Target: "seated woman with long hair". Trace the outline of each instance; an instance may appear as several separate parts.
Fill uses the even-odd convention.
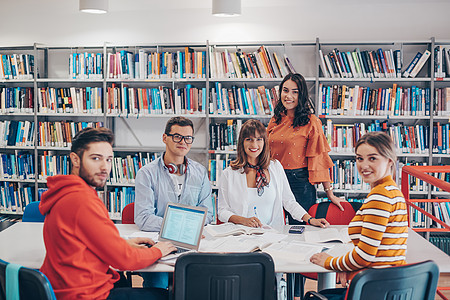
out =
[[[371,190],[360,209],[350,223],[348,229],[349,235],[354,245],[354,249],[339,257],[333,257],[325,253],[314,254],[310,259],[310,261],[325,268],[338,271],[337,282],[346,287],[355,274],[365,268],[393,266],[405,264],[408,230],[407,209],[404,197],[394,181],[396,157],[394,145],[390,136],[383,132],[370,132],[361,137],[356,144],[355,149],[357,170],[362,177],[363,181],[370,184]],[[344,299],[346,289],[336,290],[324,291],[327,296],[333,295],[333,299]]]
[[[248,120],[242,127],[240,131],[237,148],[237,157],[223,173],[219,183],[218,214],[219,220],[223,222],[230,222],[251,227],[259,227],[266,225],[281,231],[285,223],[283,208],[287,210],[295,219],[306,222],[310,225],[321,227],[326,227],[330,224],[324,219],[316,219],[310,216],[296,201],[290,187],[282,165],[278,160],[270,159],[269,146],[265,127],[259,120]]]

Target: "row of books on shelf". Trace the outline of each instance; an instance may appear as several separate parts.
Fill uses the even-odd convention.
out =
[[[73,53],[69,55],[69,78],[76,79],[103,79],[103,53],[93,53],[85,52],[83,53]]]
[[[34,89],[29,87],[0,87],[0,113],[4,114],[9,113],[32,113],[34,105]]]
[[[107,91],[107,112],[126,116],[130,114],[135,115],[168,114],[194,114],[205,113],[206,107],[206,101],[207,95],[206,88],[196,88],[189,84],[183,88],[175,89],[161,86],[157,88],[135,88],[124,85],[118,87],[113,84]]]
[[[430,88],[420,88],[415,86],[404,88],[394,84],[392,88],[378,88],[362,87],[358,85],[351,87],[344,85],[335,85],[329,86],[320,84],[319,89],[319,115],[368,116],[366,115],[387,116],[430,116]],[[449,113],[442,106],[438,106],[438,110],[441,115]],[[447,100],[450,101],[450,96]]]
[[[448,255],[450,256],[450,238],[446,233],[445,235],[441,234],[433,234],[433,232],[430,236],[429,241],[431,243],[440,249]]]
[[[446,224],[450,226],[450,202],[444,202],[440,201],[438,202],[427,202],[429,203],[420,202],[414,203],[418,206],[426,211],[431,213],[432,215]],[[411,207],[410,210],[410,226],[414,228],[423,228],[427,226],[426,221],[427,219],[431,220],[431,218],[426,217],[423,213]],[[435,221],[431,221],[431,227],[438,228],[443,228],[443,226]]]
[[[242,120],[238,119],[239,120],[227,120],[226,123],[210,123],[209,133],[210,137],[209,144],[209,149],[214,150],[219,150],[232,151],[237,150],[238,135],[242,126]]]
[[[320,64],[323,76],[329,78],[385,78],[416,77],[430,56],[430,51],[426,49],[423,53],[418,52],[404,71],[402,71],[403,65],[402,50],[384,50],[380,48],[377,50],[361,50],[357,48],[353,51],[340,51],[336,48],[327,54],[323,53],[322,49],[319,50]]]
[[[107,58],[107,69],[108,78],[129,79],[162,79],[185,78],[206,78],[206,51],[196,51],[190,47],[185,47],[183,51],[165,52],[148,52],[141,48],[136,54],[130,51],[122,50],[115,53],[108,53]]]
[[[19,186],[19,184],[15,182],[0,182],[0,212],[4,211],[11,212],[15,212],[19,213],[23,212],[25,207],[31,202],[34,201],[35,192],[34,187],[24,186],[26,187]]]
[[[134,187],[117,187],[112,190],[106,192],[104,191],[97,191],[99,197],[104,203],[111,218],[116,219],[121,217],[121,213],[125,206],[135,201],[135,191]]]
[[[333,160],[333,166],[330,175],[333,188],[337,190],[342,190],[368,192],[371,190],[369,184],[363,182],[362,178],[357,170],[356,159],[345,159],[343,160]],[[409,186],[409,190],[417,192],[428,192],[428,187],[427,183],[410,175]],[[423,166],[428,165],[424,162],[410,161],[406,163],[398,161],[395,167],[395,172],[396,174],[395,179],[398,186],[400,186],[401,182],[402,168],[406,165]],[[440,178],[442,173],[433,173],[432,176]],[[440,190],[433,186],[431,191],[438,191]]]
[[[230,88],[223,88],[221,83],[216,82],[213,88],[211,88],[210,101],[209,110],[210,114],[227,115],[272,115],[277,102],[278,102],[278,93],[279,87],[277,86],[267,90],[263,85],[255,89],[245,87],[241,88],[234,86]]]
[[[135,181],[136,175],[139,169],[161,156],[161,153],[144,153],[140,152],[132,155],[127,155],[124,157],[114,157],[113,162],[111,176],[109,182],[114,184],[119,183],[134,183]]]
[[[0,79],[33,79],[34,73],[34,55],[26,54],[0,54]]]
[[[161,153],[144,153],[141,152],[123,157],[114,157],[112,164],[112,170],[109,183],[134,183],[136,176],[138,170],[143,166],[159,157]],[[18,180],[34,179],[34,155],[30,153],[20,151],[16,154],[8,154],[4,153],[0,154],[0,179],[20,179]],[[71,171],[70,159],[68,155],[58,155],[53,151],[44,151],[44,154],[38,156],[39,167],[38,170],[38,179],[43,180],[50,176],[59,175],[68,175]]]
[[[443,45],[439,45],[435,47],[434,52],[435,52],[434,59],[434,76],[435,78],[439,78],[450,77],[450,49],[446,49]]]
[[[35,178],[34,165],[34,155],[30,153],[26,152],[19,152],[16,154],[12,154],[0,153],[0,179],[18,179],[22,180]]]
[[[44,113],[78,113],[101,114],[103,105],[103,88],[99,87],[89,87],[81,88],[72,87],[68,88],[39,88],[38,96],[39,112]]]
[[[419,154],[424,154],[428,153],[429,147],[429,126],[420,125],[410,126],[404,126],[404,124],[400,122],[389,125],[387,121],[374,120],[371,124],[367,125],[365,123],[343,124],[333,124],[332,120],[328,119],[326,124],[323,125],[323,129],[331,149],[336,152],[343,153],[353,153],[355,144],[365,133],[375,131],[385,131],[390,135],[394,142],[398,154],[406,153]],[[433,147],[438,147],[438,138],[433,145]]]
[[[282,78],[289,73],[296,73],[294,68],[286,54],[278,56],[276,52],[270,52],[268,48],[264,46],[260,46],[255,52],[247,53],[239,49],[236,51],[229,51],[226,49],[220,51],[215,47],[210,47],[210,60],[211,78]]]
[[[73,138],[77,132],[87,127],[103,127],[103,122],[81,122],[62,121],[58,122],[38,122],[37,141],[37,146],[62,147],[70,147]],[[35,146],[34,135],[35,126],[34,122],[28,121],[6,120],[4,121],[0,121],[0,146],[18,146],[22,147]]]
[[[319,85],[319,115],[364,116],[368,115],[385,116],[428,116],[430,112],[430,89],[413,86],[409,88],[403,88],[395,84],[390,88],[373,88],[356,85],[352,87],[345,85]],[[114,84],[107,89],[107,112],[111,114],[119,114],[123,115],[134,114],[142,115],[155,114],[173,114],[200,113],[205,111],[207,94],[205,88],[196,88],[189,84],[184,88],[174,90],[168,87],[148,88],[133,88],[126,85],[119,87]],[[278,86],[268,89],[261,85],[257,89],[233,87],[229,88],[223,88],[221,83],[216,82],[210,93],[209,113],[223,115],[271,115],[278,100]],[[103,101],[103,89],[99,87],[91,87],[81,88],[72,87],[68,88],[39,88],[38,99],[39,113],[78,113],[101,114]],[[33,88],[17,87],[15,88],[0,88],[0,113],[33,113]],[[434,113],[438,116],[450,116],[450,87],[435,89]]]

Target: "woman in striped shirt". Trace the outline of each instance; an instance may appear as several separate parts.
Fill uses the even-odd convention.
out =
[[[346,288],[349,281],[356,273],[365,268],[400,265],[405,264],[408,231],[407,216],[407,208],[403,195],[392,178],[395,174],[396,155],[392,140],[385,132],[371,132],[359,139],[355,147],[357,169],[365,182],[370,184],[371,190],[366,200],[349,225],[348,231],[354,245],[354,249],[343,256],[333,257],[325,253],[314,254],[309,261],[331,270],[338,271],[337,282]]]

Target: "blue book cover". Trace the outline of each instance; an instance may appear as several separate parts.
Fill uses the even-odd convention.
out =
[[[449,148],[449,137],[450,125],[447,123],[443,129],[443,139],[445,146],[444,148],[443,146],[444,153],[448,154],[450,153]]]
[[[364,107],[363,111],[367,114],[369,110],[370,100],[370,87],[367,87],[365,90]]]
[[[421,57],[422,55],[422,53],[418,52],[417,53],[403,74],[403,77],[408,77],[411,72],[414,68],[417,63]]]
[[[11,67],[9,57],[8,55],[4,54],[5,55],[0,55],[2,56],[3,64],[4,74],[6,79],[10,79],[12,75],[11,72]]]
[[[412,86],[411,91],[411,114],[412,116],[416,116],[417,110],[417,95],[416,91],[417,87],[416,86]]]
[[[430,88],[425,88],[425,115],[428,116],[430,115]]]
[[[193,87],[189,84],[187,84],[186,87],[186,107],[187,113],[189,113],[191,109],[191,87]]]
[[[124,100],[125,106],[123,110],[128,116],[128,114],[130,111],[128,96],[128,88],[129,87],[125,86],[123,88],[123,94],[122,96]]]
[[[206,87],[204,88],[202,88],[202,112],[205,112],[206,114],[206,106],[207,92]]]
[[[96,74],[103,74],[102,70],[103,64],[103,54],[101,53],[97,53],[96,56]]]
[[[221,90],[221,86],[219,82],[215,82],[216,101],[217,105],[216,109],[216,113],[221,114],[222,112],[222,107]]]
[[[349,63],[347,59],[347,55],[345,53],[339,52],[339,54],[342,58],[342,60],[344,63],[345,68],[348,75],[348,77],[353,77]]]
[[[185,63],[185,54],[184,52],[180,52],[180,59],[181,63],[179,65],[180,74],[180,78],[184,78],[186,77],[185,72],[186,74]]]
[[[401,96],[401,89],[399,86],[396,91],[392,91],[394,94],[394,92],[396,93],[395,100],[394,115],[398,116],[400,114]]]

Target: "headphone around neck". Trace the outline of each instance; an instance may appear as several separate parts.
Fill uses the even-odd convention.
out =
[[[184,175],[186,173],[187,165],[188,163],[186,158],[184,158],[184,163],[182,164],[177,165],[173,163],[165,164],[170,174],[176,174],[178,171],[180,175]]]

